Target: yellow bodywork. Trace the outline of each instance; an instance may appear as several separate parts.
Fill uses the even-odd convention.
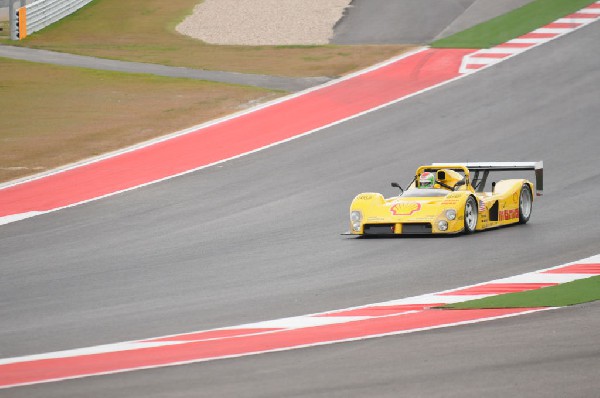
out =
[[[530,181],[523,179],[502,180],[495,184],[494,192],[476,192],[470,182],[470,172],[466,167],[459,165],[439,165],[434,166],[422,166],[417,171],[415,180],[401,196],[386,198],[379,193],[361,193],[354,198],[350,207],[350,234],[355,235],[375,234],[455,234],[465,231],[465,207],[468,197],[474,197],[477,210],[477,220],[475,230],[482,230],[520,222],[519,206],[521,189],[525,184],[529,185],[530,192],[533,192],[533,185]],[[446,178],[435,181],[448,186],[446,188],[436,183],[432,189],[419,189],[419,176],[426,171]],[[440,229],[440,222],[447,223],[447,229]],[[448,210],[454,210],[455,214],[452,220],[452,213]],[[361,216],[357,222],[357,214]],[[422,191],[424,196],[419,196]]]

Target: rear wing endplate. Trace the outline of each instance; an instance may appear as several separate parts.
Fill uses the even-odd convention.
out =
[[[479,172],[480,171],[509,171],[534,170],[536,179],[535,185],[536,185],[536,196],[542,196],[543,192],[543,161],[539,161],[535,162],[478,162],[456,163],[434,163],[433,166],[450,165],[455,164],[464,166],[471,171]]]

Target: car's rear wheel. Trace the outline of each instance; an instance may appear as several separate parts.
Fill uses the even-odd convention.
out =
[[[467,200],[465,205],[464,218],[464,234],[470,234],[474,232],[476,228],[478,217],[478,208],[476,200],[471,196]]]
[[[531,189],[528,184],[524,184],[521,189],[519,197],[519,223],[524,224],[528,222],[530,218],[532,209],[532,203],[533,201]]]

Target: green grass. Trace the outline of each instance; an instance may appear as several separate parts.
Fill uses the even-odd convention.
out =
[[[433,42],[430,46],[438,48],[489,48],[520,36],[585,7],[594,2],[594,0],[536,0],[515,10],[448,37]]]
[[[453,304],[442,307],[449,309],[473,309],[496,308],[523,308],[546,307],[560,307],[600,300],[600,276],[592,277],[558,285],[524,292],[506,294]]]

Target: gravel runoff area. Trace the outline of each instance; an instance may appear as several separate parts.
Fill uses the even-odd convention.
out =
[[[345,8],[350,4],[351,0],[205,0],[196,6],[192,15],[188,17],[176,28],[178,32],[211,44],[232,45],[300,45],[327,44],[333,35],[333,27],[342,16]]]

